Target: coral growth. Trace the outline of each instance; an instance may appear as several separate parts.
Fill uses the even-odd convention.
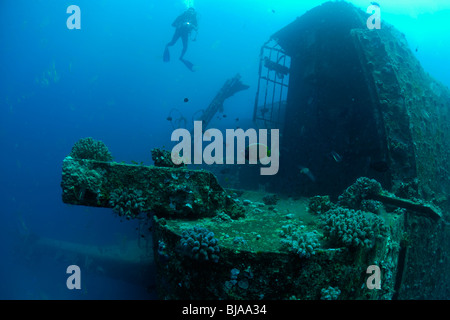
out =
[[[209,261],[218,262],[219,258],[219,254],[220,250],[218,244],[218,240],[215,238],[214,233],[205,228],[197,226],[194,226],[194,228],[187,230],[183,231],[181,240],[180,241],[180,247],[183,254],[196,260],[201,261]]]
[[[334,204],[330,201],[330,197],[328,196],[314,196],[309,199],[309,201],[308,208],[309,212],[319,215],[324,213],[333,208]]]
[[[356,210],[361,209],[361,204],[363,200],[371,196],[381,194],[382,190],[380,183],[375,180],[364,177],[361,177],[356,180],[356,182],[350,186],[339,196],[338,201],[338,205],[348,208]]]
[[[179,164],[178,165],[173,163],[171,156],[171,152],[157,148],[155,148],[151,150],[152,159],[153,161],[155,166],[160,167],[167,167],[176,168],[183,167],[187,166],[183,162]]]
[[[332,243],[339,246],[342,245],[355,248],[361,247],[369,249],[373,247],[377,239],[387,235],[387,230],[383,219],[372,213],[337,207],[337,208],[329,210],[322,218],[324,225],[324,236],[330,239]]]
[[[233,268],[230,273],[230,280],[224,282],[224,290],[228,292],[233,289],[238,290],[237,288],[244,290],[248,289],[250,285],[250,281],[252,280],[254,276],[250,266],[242,272],[238,269],[237,268]]]
[[[284,248],[293,253],[297,255],[301,258],[310,258],[311,256],[316,254],[316,250],[320,245],[318,240],[316,234],[309,232],[304,232],[292,225],[285,225],[280,235],[283,239],[281,241]]]
[[[106,161],[104,162],[112,161],[112,156],[105,144],[101,141],[89,137],[87,138],[83,138],[74,144],[70,153],[70,156],[75,159],[85,159],[101,161]]]
[[[110,196],[109,202],[115,212],[120,216],[124,216],[128,219],[131,218],[135,218],[138,214],[144,210],[145,206],[146,199],[141,195],[143,194],[142,190],[137,190],[133,188],[118,188],[113,191]]]
[[[97,198],[100,193],[100,190],[104,179],[103,178],[104,172],[100,169],[90,169],[89,167],[81,166],[77,164],[63,167],[63,174],[64,178],[67,182],[70,187],[69,189],[75,191],[75,196],[78,201],[82,201],[85,200],[87,193],[91,197]]]
[[[322,288],[321,291],[321,300],[337,300],[341,292],[339,288],[334,288],[330,286],[327,288]]]
[[[279,200],[279,197],[275,194],[271,195],[265,195],[262,199],[265,205],[276,205]]]
[[[383,204],[379,201],[368,199],[364,200],[362,200],[360,206],[360,210],[368,212],[373,212],[371,213],[379,214],[381,209],[383,208]]]

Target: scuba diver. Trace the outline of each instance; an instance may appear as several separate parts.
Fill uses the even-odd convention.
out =
[[[196,12],[194,8],[190,7],[182,14],[176,18],[172,25],[176,29],[171,41],[166,44],[163,57],[164,62],[170,61],[169,47],[172,46],[181,38],[183,47],[181,54],[179,58],[189,69],[189,70],[193,71],[194,64],[184,59],[183,58],[187,50],[188,43],[188,39],[190,34],[193,30],[197,32],[198,28]],[[195,42],[195,39],[191,40]]]

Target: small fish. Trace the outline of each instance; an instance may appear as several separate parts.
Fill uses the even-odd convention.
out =
[[[185,103],[189,101],[190,100],[186,97],[185,99],[184,97],[184,101]]]
[[[431,119],[430,118],[430,114],[425,110],[422,110],[421,112],[423,117],[427,120]]]
[[[334,150],[330,152],[331,157],[338,163],[342,161],[342,157],[336,152]]]
[[[236,122],[239,121],[239,118],[236,118],[235,120]]]
[[[223,114],[223,118],[226,118],[228,116],[225,114]]]
[[[169,116],[165,119],[168,121],[172,121],[174,119],[170,116]]]
[[[305,175],[313,182],[317,181],[316,180],[315,176],[312,173],[309,168],[304,167],[300,166],[297,167],[300,169],[300,173]]]
[[[277,12],[273,9],[271,10],[273,14],[274,13]]]

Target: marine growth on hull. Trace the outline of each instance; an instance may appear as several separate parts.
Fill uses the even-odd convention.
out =
[[[279,172],[271,176],[260,175],[260,168],[250,164],[203,166],[200,170],[194,165],[173,164],[170,150],[152,150],[153,165],[116,163],[104,143],[91,138],[83,138],[75,144],[70,155],[64,159],[61,186],[64,203],[108,208],[124,219],[142,219],[150,227],[142,231],[153,238],[153,263],[156,267],[158,295],[160,299],[418,299],[437,299],[449,296],[448,272],[450,243],[448,231],[450,182],[448,177],[450,144],[450,91],[426,74],[409,49],[405,39],[394,27],[383,23],[380,30],[369,30],[366,25],[368,14],[345,2],[329,2],[311,10],[274,34],[261,48],[259,81],[253,119],[259,128],[280,129]],[[224,102],[227,88],[234,88],[233,93],[247,88],[235,77],[218,92],[202,120],[205,127]],[[267,99],[269,91],[281,93]],[[342,82],[341,74],[346,74],[348,81]]]

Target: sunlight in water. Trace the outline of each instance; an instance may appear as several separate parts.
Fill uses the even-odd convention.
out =
[[[194,0],[184,0],[184,1],[186,8],[189,8],[194,6]]]

